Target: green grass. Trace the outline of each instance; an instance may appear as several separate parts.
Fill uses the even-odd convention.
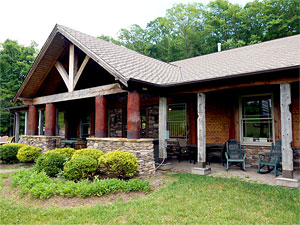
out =
[[[0,224],[79,224],[118,224],[122,223],[133,224],[197,224],[201,223],[210,224],[220,223],[227,224],[299,224],[299,210],[300,206],[299,195],[299,190],[293,190],[284,188],[258,184],[248,183],[235,178],[230,179],[202,176],[187,174],[177,174],[174,182],[162,188],[156,192],[144,198],[140,198],[127,202],[116,202],[110,205],[99,205],[88,207],[75,207],[66,209],[55,207],[45,209],[41,208],[28,207],[0,197]]]

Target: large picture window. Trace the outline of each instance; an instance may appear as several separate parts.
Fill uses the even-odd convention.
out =
[[[241,125],[242,143],[267,143],[273,142],[273,110],[272,95],[262,95],[260,96],[247,96],[241,98]]]
[[[168,124],[169,136],[173,138],[180,137],[186,137],[186,105],[184,104],[171,104],[173,105],[168,105]]]

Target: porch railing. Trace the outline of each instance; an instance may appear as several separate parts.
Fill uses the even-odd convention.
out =
[[[172,137],[186,137],[186,122],[184,121],[169,121],[168,124],[169,136]]]

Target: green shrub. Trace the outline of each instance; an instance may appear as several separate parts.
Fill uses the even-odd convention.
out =
[[[27,146],[29,145],[18,143],[7,143],[2,145],[3,146],[14,146],[18,147],[19,150],[21,147]]]
[[[25,146],[20,148],[17,154],[17,159],[21,162],[34,162],[41,154],[42,149],[37,147],[27,146]]]
[[[44,154],[53,153],[57,153],[66,157],[68,160],[71,159],[75,151],[75,149],[73,148],[56,148],[53,150],[49,150]]]
[[[104,171],[110,175],[115,177],[124,178],[128,178],[132,177],[137,173],[138,169],[138,162],[136,158],[133,154],[117,150],[105,154],[99,158],[99,164],[101,168],[104,168]]]
[[[76,150],[72,157],[73,158],[71,159],[76,158],[80,156],[88,156],[96,160],[97,160],[104,154],[101,150],[97,149],[92,149],[84,148],[86,149]]]
[[[64,165],[67,160],[67,158],[63,155],[53,152],[50,153],[41,155],[37,160],[36,162],[35,169],[39,172],[44,171],[48,176],[53,177],[63,170]]]
[[[9,163],[13,162],[17,160],[17,155],[19,148],[16,146],[9,145],[7,146],[0,146],[0,160],[3,161],[7,163]]]
[[[81,179],[90,177],[94,174],[98,167],[97,161],[94,159],[88,156],[78,156],[80,157],[73,158],[65,164],[64,169],[64,177],[70,180],[74,180],[76,181]]]

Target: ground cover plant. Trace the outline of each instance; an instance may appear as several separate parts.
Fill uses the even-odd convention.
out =
[[[143,198],[138,198],[128,202],[121,201],[106,205],[98,205],[66,208],[52,207],[47,208],[30,206],[10,200],[5,199],[5,196],[0,196],[0,224],[9,224],[82,224],[198,224],[202,223],[209,224],[299,224],[299,210],[300,206],[299,197],[299,190],[245,182],[239,179],[233,178],[218,178],[188,174],[179,174],[171,176],[176,180],[174,182]]]
[[[117,179],[106,179],[100,180],[96,177],[91,181],[87,179],[80,180],[79,182],[69,181],[64,180],[60,179],[52,179],[44,172],[38,172],[33,169],[27,169],[16,172],[12,175],[11,182],[13,187],[19,187],[21,191],[20,194],[24,196],[28,194],[29,196],[43,199],[48,198],[54,195],[59,195],[65,197],[75,197],[100,196],[106,194],[119,192],[123,192],[127,193],[131,191],[142,192],[149,192],[151,189],[151,187],[147,181],[138,179],[132,179],[128,181],[121,180]]]

